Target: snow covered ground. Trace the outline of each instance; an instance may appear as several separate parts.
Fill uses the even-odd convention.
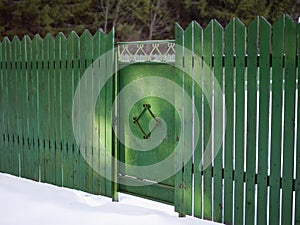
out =
[[[0,225],[97,225],[107,225],[111,224],[130,225],[161,225],[173,225],[178,224],[182,225],[186,224],[193,225],[212,225],[217,223],[200,220],[192,217],[178,218],[178,214],[174,212],[174,207],[167,205],[123,194],[119,195],[119,202],[112,202],[110,198],[88,194],[84,192],[58,187],[52,185],[35,182],[5,174],[0,173]]]

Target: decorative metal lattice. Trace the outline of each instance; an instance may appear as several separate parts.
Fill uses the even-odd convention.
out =
[[[168,40],[166,41],[146,41],[136,42],[118,43],[118,60],[121,62],[175,62],[175,42],[172,40]]]
[[[143,104],[143,108],[144,108],[142,112],[141,112],[139,116],[133,118],[133,123],[137,125],[138,126],[140,130],[143,135],[144,140],[145,139],[148,139],[153,131],[161,124],[160,120],[156,118],[154,114],[153,113],[150,108],[151,108],[150,104]],[[148,111],[148,112],[155,121],[156,122],[154,127],[153,127],[149,133],[146,133],[145,130],[144,130],[139,122],[139,119],[143,116],[146,111]]]

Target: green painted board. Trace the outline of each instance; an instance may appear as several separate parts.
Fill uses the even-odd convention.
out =
[[[55,72],[54,76],[55,82],[54,103],[55,107],[54,111],[55,115],[55,140],[56,144],[55,151],[55,166],[56,172],[55,170],[56,185],[61,186],[62,186],[62,131],[62,77],[63,75],[61,66],[62,60],[62,40],[65,40],[65,37],[63,33],[60,33],[56,36],[55,41]]]
[[[98,129],[99,136],[99,140],[101,145],[105,146],[106,132],[106,125],[105,120],[106,112],[105,103],[106,99],[106,95],[105,86],[101,91],[99,95],[97,103],[98,111],[98,123],[99,131]],[[100,174],[106,174],[106,154],[105,149],[101,148],[100,151],[100,166],[99,164],[100,170]],[[106,39],[107,39],[106,35],[102,32],[99,34],[100,42],[100,55],[104,55],[106,50]],[[106,69],[106,60],[105,56],[102,56],[99,62],[99,76],[101,76],[105,77]],[[106,180],[103,175],[100,178],[100,194],[105,196],[106,194]]]
[[[32,112],[30,112],[34,115],[32,123],[33,123],[33,141],[34,141],[33,145],[32,166],[32,177],[35,181],[39,181],[40,177],[40,159],[39,150],[40,148],[38,144],[39,142],[39,90],[38,86],[39,76],[41,72],[41,67],[39,70],[39,58],[41,57],[42,45],[42,41],[41,36],[37,35],[33,38],[32,43],[32,78],[31,82],[33,87],[32,89],[33,93],[32,98]]]
[[[48,125],[47,121],[48,117],[48,90],[49,86],[48,81],[48,70],[45,64],[45,60],[49,57],[47,56],[48,52],[48,48],[47,44],[43,39],[42,49],[39,56],[40,56],[39,61],[39,83],[38,81],[39,89],[39,137],[40,155],[39,153],[40,159],[40,179],[41,183],[46,181],[46,176],[45,176],[47,164],[46,159],[48,152],[48,148],[49,144],[45,142],[47,142],[48,138],[46,141],[47,135],[47,129]]]
[[[268,165],[268,145],[269,123],[269,109],[270,87],[270,57],[271,35],[271,27],[269,23],[263,18],[259,16],[259,47],[260,51],[259,66],[260,64],[259,71],[259,125],[258,130],[259,134],[258,139],[258,159],[257,194],[257,224],[267,224],[267,187]]]
[[[192,156],[193,146],[192,147],[193,142],[192,137],[193,139],[193,128],[192,124],[193,118],[193,106],[185,102],[184,105],[184,136],[189,138],[184,138],[183,157],[184,161],[188,160],[184,167],[183,178],[183,182],[184,190],[183,188],[184,214],[187,215],[192,215],[192,158],[187,157]],[[192,21],[187,28],[184,33],[184,70],[185,74],[184,79],[184,94],[192,98],[193,94],[193,79],[190,77],[193,76],[193,44],[194,46],[193,40],[194,24]]]
[[[3,158],[5,159],[3,162],[3,171],[7,173],[9,172],[9,167],[8,169],[9,163],[9,159],[8,152],[9,154],[8,145],[8,134],[9,136],[8,129],[8,104],[9,106],[8,97],[8,92],[7,69],[8,63],[6,50],[9,46],[9,41],[6,37],[2,42],[2,51],[3,69],[2,73],[3,77],[3,84],[2,82],[3,88],[3,106],[4,104],[3,111],[3,118],[5,119],[5,123],[3,128],[4,132],[4,141]]]
[[[298,225],[299,223],[300,225],[300,141],[300,129],[299,122],[300,116],[299,118],[300,113],[299,108],[299,102],[300,92],[298,91],[298,119],[297,134],[296,151],[297,149],[296,158],[296,183],[295,181],[296,186],[295,189],[296,187],[295,193],[296,191],[295,202],[295,219],[294,223]],[[298,81],[299,81],[300,71],[300,59],[299,55],[300,51],[300,36],[298,35]],[[300,31],[300,26],[298,23],[298,33],[299,35]],[[298,89],[299,91],[299,82],[298,83]]]
[[[63,108],[62,113],[63,125],[62,123],[63,137],[62,136],[63,144],[63,186],[71,188],[75,187],[74,186],[74,160],[73,162],[74,156],[74,149],[73,140],[72,117],[72,102],[74,90],[74,75],[72,72],[72,68],[73,52],[72,52],[74,40],[79,38],[75,32],[71,32],[66,41],[63,41],[62,49],[63,55],[62,65],[63,69],[62,86],[62,102]]]
[[[183,183],[182,163],[183,165],[182,157],[182,153],[181,153],[183,150],[181,146],[177,147],[179,148],[178,152],[175,156],[175,171],[178,171],[175,176],[175,186],[174,197],[175,211],[179,213],[180,215],[184,215],[183,202],[183,191],[182,187]],[[176,70],[176,82],[180,85],[182,85],[182,78],[183,74],[182,70],[179,69],[183,67],[183,51],[184,45],[183,47],[184,41],[183,37],[184,33],[183,30],[180,26],[180,25],[176,23],[175,27],[176,49],[176,68],[178,68],[178,70]],[[183,100],[181,91],[180,93],[175,93],[175,109],[180,112],[182,117]],[[182,122],[181,120],[181,124],[175,124],[175,133],[177,140],[179,139],[181,132],[182,126]]]
[[[218,139],[222,140],[223,136],[223,94],[219,89],[223,90],[223,64],[222,66],[223,58],[223,27],[215,20],[213,20],[213,42],[214,64],[214,93],[219,93],[218,95],[214,94],[214,119],[214,143],[216,143]],[[213,194],[214,192],[213,201],[213,221],[222,223],[222,214],[223,210],[222,195],[223,188],[222,181],[223,155],[222,148],[222,142],[220,146],[214,145],[213,154],[214,160],[213,171],[214,182],[214,186]]]
[[[56,183],[56,175],[55,152],[56,148],[55,129],[56,124],[55,121],[55,94],[54,96],[55,88],[55,67],[54,69],[55,55],[56,50],[55,47],[55,41],[52,35],[48,34],[45,39],[45,40],[49,41],[49,51],[48,56],[49,56],[47,64],[48,70],[49,70],[48,75],[49,90],[48,91],[48,105],[49,109],[48,122],[49,126],[48,130],[49,134],[49,156],[47,173],[48,177],[47,178],[49,182],[49,183],[54,184]]]
[[[232,211],[233,205],[232,201],[233,197],[233,186],[232,182],[233,178],[232,176],[233,164],[233,121],[234,109],[233,105],[234,99],[234,64],[233,60],[234,50],[233,40],[234,30],[234,20],[231,20],[229,24],[225,27],[225,45],[224,49],[225,53],[225,96],[226,118],[225,140],[224,153],[225,160],[224,171],[224,224],[232,224]]]
[[[27,122],[27,135],[25,139],[25,143],[27,146],[27,155],[29,164],[26,165],[27,168],[29,173],[28,172],[28,177],[29,179],[33,179],[32,170],[32,157],[34,152],[33,151],[33,136],[32,121],[34,120],[32,110],[32,99],[33,101],[32,92],[32,87],[33,89],[31,78],[33,76],[31,67],[32,51],[32,42],[29,36],[28,37],[28,42],[26,46],[26,59],[25,63],[26,77],[26,98],[24,103],[27,104],[26,120]]]
[[[204,116],[204,146],[203,165],[204,163],[203,173],[204,179],[203,214],[204,219],[212,220],[212,164],[211,166],[212,160],[211,156],[212,150],[212,146],[210,142],[210,138],[212,129],[211,107],[212,101],[212,51],[213,39],[212,41],[213,33],[213,21],[211,21],[206,27],[203,32],[203,55],[204,59],[203,64],[204,62],[203,71],[203,78],[204,80],[203,87],[208,90],[203,93],[205,93],[204,98],[204,112],[203,110]],[[206,154],[211,157],[205,157]],[[206,153],[208,150],[209,154]]]
[[[22,117],[22,144],[23,148],[22,150],[23,154],[21,154],[21,176],[26,178],[30,178],[31,176],[31,165],[30,148],[29,135],[28,120],[29,110],[28,99],[29,95],[28,90],[28,72],[26,68],[27,60],[28,62],[29,53],[28,51],[30,47],[30,40],[29,36],[25,36],[22,40],[21,46],[22,60],[22,80],[23,92],[21,100],[22,102],[22,110],[23,108]]]
[[[22,89],[22,93],[20,93],[20,99],[22,111],[22,115],[21,124],[22,135],[20,139],[21,149],[20,147],[21,152],[20,156],[21,166],[21,177],[28,178],[30,178],[30,170],[31,166],[29,154],[27,136],[28,138],[27,119],[27,115],[28,108],[26,103],[27,97],[27,79],[26,64],[27,56],[26,52],[28,43],[29,42],[29,38],[30,37],[26,36],[22,39],[21,46],[21,61],[20,65],[21,83],[20,88]]]
[[[280,179],[281,157],[281,137],[282,127],[281,123],[282,119],[282,79],[283,59],[282,61],[284,46],[283,38],[284,32],[284,17],[282,17],[273,25],[272,30],[273,35],[272,40],[273,45],[272,46],[272,109],[271,132],[271,154],[270,163],[271,161],[270,170],[270,194],[269,213],[270,223],[275,225],[279,224],[280,202]]]
[[[281,224],[292,224],[292,217],[293,211],[292,207],[293,203],[293,175],[294,169],[293,165],[294,159],[294,143],[295,121],[295,101],[296,79],[296,40],[297,34],[296,29],[296,25],[292,18],[286,15],[285,20],[285,67],[284,73],[285,80],[284,84],[285,88],[284,87],[285,92],[284,96],[285,100],[284,107],[284,120],[283,159],[282,190],[282,218]]]
[[[14,145],[14,126],[13,117],[14,105],[12,104],[13,100],[13,91],[14,75],[12,69],[12,44],[10,41],[9,44],[7,48],[6,49],[7,69],[7,82],[8,100],[8,112],[7,116],[8,124],[8,150],[8,162],[9,160],[8,168],[8,172],[10,173],[14,173],[14,161],[13,157]]]
[[[114,50],[113,57],[114,55],[113,64],[114,69],[113,84],[113,101],[117,101],[114,103],[116,103],[114,108],[112,108],[112,126],[114,130],[112,134],[112,139],[113,143],[112,148],[112,157],[113,155],[112,162],[112,199],[113,201],[117,201],[119,200],[118,195],[118,178],[119,172],[118,159],[119,155],[118,150],[118,130],[119,132],[118,126],[116,121],[118,117],[118,100],[116,100],[116,97],[118,93],[119,88],[118,83],[118,73],[117,68],[118,70],[117,60],[117,56],[115,56],[116,49],[114,47],[113,52]],[[113,41],[112,44],[114,43]],[[173,196],[174,198],[174,193]]]
[[[100,186],[101,182],[105,182],[103,181],[100,180],[104,178],[100,176],[100,145],[99,147],[100,139],[100,108],[101,108],[100,104],[96,103],[95,112],[95,118],[94,129],[96,130],[98,139],[93,139],[93,168],[95,168],[93,171],[93,193],[96,194],[100,194]],[[100,76],[100,58],[99,60],[100,54],[100,49],[102,41],[102,31],[98,30],[95,34],[93,38],[93,61],[94,59],[93,68],[93,72],[96,76]],[[100,85],[95,82],[93,82],[94,87],[93,85],[94,91],[97,86]],[[98,98],[99,100],[99,95]]]
[[[25,53],[24,51],[25,57],[25,61],[24,59],[23,63],[25,74],[25,79],[26,99],[22,99],[26,105],[25,119],[26,123],[26,130],[24,138],[26,149],[26,165],[23,165],[26,167],[27,171],[26,175],[28,179],[33,179],[32,171],[32,167],[33,145],[33,136],[32,121],[34,120],[32,110],[32,87],[33,89],[31,78],[33,76],[32,71],[31,65],[32,53],[32,43],[29,37],[29,35],[26,40]]]
[[[0,171],[3,172],[4,172],[4,147],[5,125],[5,119],[3,115],[4,110],[3,110],[5,106],[4,105],[4,101],[5,101],[4,97],[3,80],[3,71],[4,71],[3,67],[4,65],[2,51],[2,42],[0,42],[0,108],[2,109],[0,112]]]
[[[235,164],[234,183],[235,187],[234,200],[234,224],[243,224],[244,194],[244,149],[245,117],[245,66],[246,44],[246,29],[244,24],[239,20],[235,19],[235,41],[236,63],[236,121],[235,130],[236,128],[235,137]]]
[[[78,145],[73,138],[72,143],[73,146],[74,144],[73,163],[74,187],[75,189],[84,190],[84,175],[82,171],[81,173],[81,167],[83,163],[82,160],[82,155],[80,154],[80,150]],[[74,93],[76,89],[81,77],[81,74],[79,70],[80,64],[79,58],[80,56],[79,51],[80,53],[80,41],[78,36],[75,32],[71,34],[73,35],[72,44],[72,72],[74,79],[73,77]],[[74,129],[80,129],[78,125],[78,127]]]
[[[15,118],[17,127],[16,130],[16,147],[18,166],[18,176],[22,175],[21,174],[21,152],[22,146],[20,140],[21,142],[22,132],[22,120],[21,122],[22,114],[22,99],[21,95],[23,94],[22,91],[22,85],[21,60],[21,42],[19,38],[17,38],[15,49],[15,65],[16,86],[15,90],[16,98],[16,103],[15,107],[16,113]]]
[[[3,129],[4,135],[4,139],[3,158],[5,159],[3,162],[3,171],[6,172],[7,172],[8,168],[7,160],[8,146],[8,136],[7,125],[8,121],[7,120],[7,112],[8,106],[7,108],[8,103],[7,82],[7,74],[6,70],[7,66],[6,52],[7,44],[8,40],[4,39],[2,42],[2,51],[3,69],[2,73],[3,79],[2,77],[3,99],[3,118],[5,119],[5,123]]]
[[[202,80],[202,52],[203,48],[202,29],[198,23],[194,22],[194,78],[196,82],[194,91],[195,105],[195,110],[197,111],[199,120],[199,124],[198,131],[199,129],[198,140],[198,144],[195,143],[194,158],[194,216],[199,217],[197,218],[202,218],[202,160],[202,104],[202,86],[201,88]]]
[[[43,63],[42,65],[43,69],[43,73],[41,74],[40,91],[40,97],[41,95],[40,104],[40,110],[41,114],[40,121],[40,130],[43,146],[43,153],[44,167],[42,168],[42,172],[41,181],[48,183],[51,181],[50,173],[51,169],[50,150],[51,146],[50,141],[50,100],[49,96],[50,92],[50,73],[49,64],[51,47],[50,44],[52,37],[49,33],[43,40]]]
[[[93,42],[92,40],[93,38],[91,34],[88,30],[85,30],[81,36],[80,39],[80,51],[82,59],[83,66],[82,74],[86,71],[91,64],[92,62],[93,46]],[[90,133],[85,134],[86,143],[85,144],[86,149],[85,156],[87,161],[85,165],[85,189],[86,191],[91,193],[93,190],[93,184],[92,186],[93,180],[93,170],[89,164],[87,162],[91,162],[92,162],[93,153],[92,138],[92,132],[88,132]],[[83,101],[88,101],[89,96],[83,93]],[[87,82],[88,87],[89,91],[92,87],[92,82]],[[89,119],[93,120],[93,118],[86,117]],[[94,121],[90,121],[91,124]]]
[[[113,145],[112,140],[112,114],[113,92],[113,79],[112,75],[114,71],[114,29],[113,29],[108,33],[105,44],[106,48],[106,78],[107,82],[105,87],[106,89],[106,107],[105,105],[106,111],[106,120],[105,118],[106,123],[105,127],[106,131],[106,139],[105,141],[106,151],[108,151],[106,155],[112,156],[112,149]],[[111,178],[112,176],[112,157],[106,157],[106,177]],[[113,196],[112,189],[113,188],[111,180],[107,179],[106,180],[106,196],[111,197]]]
[[[247,118],[246,157],[246,198],[245,221],[246,225],[249,224],[254,224],[255,202],[255,185],[256,163],[256,124],[257,118],[256,114],[257,108],[257,70],[257,58],[258,28],[259,20],[257,16],[251,23],[248,27],[248,31],[247,54],[248,54],[247,61]]]
[[[17,73],[16,62],[18,54],[20,43],[19,39],[16,37],[12,40],[11,45],[11,49],[10,70],[10,74],[9,91],[10,111],[9,117],[10,129],[11,129],[10,134],[12,135],[11,150],[11,174],[18,176],[19,174],[19,154],[17,137],[18,135],[17,128],[17,112],[16,108],[18,103],[17,98]]]

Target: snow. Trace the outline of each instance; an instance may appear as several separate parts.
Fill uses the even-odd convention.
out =
[[[177,213],[174,212],[174,207],[160,203],[120,193],[119,194],[119,202],[114,202],[109,198],[104,197],[70,189],[63,188],[48,184],[40,183],[6,174],[0,173],[0,225],[68,225],[107,225],[111,224],[134,225],[172,224],[207,225],[214,225],[218,223],[202,220],[188,216],[184,218],[179,218]]]

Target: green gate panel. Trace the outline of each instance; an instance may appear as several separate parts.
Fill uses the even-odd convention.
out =
[[[120,91],[130,84],[130,90],[134,93],[142,95],[137,102],[130,106],[131,97],[121,96],[119,102],[119,112],[120,134],[125,142],[119,144],[119,150],[120,160],[128,165],[135,166],[147,166],[156,164],[169,157],[173,152],[176,146],[175,137],[175,118],[179,118],[175,113],[173,105],[160,97],[156,97],[154,92],[150,96],[146,96],[150,89],[144,89],[149,85],[147,82],[131,83],[137,80],[150,78],[155,81],[156,77],[160,78],[163,77],[173,81],[175,74],[175,70],[173,66],[161,64],[136,64],[122,68],[119,73],[119,83]],[[144,196],[153,199],[170,203],[174,203],[174,176],[168,179],[163,181],[152,180],[162,171],[150,171],[155,177],[147,173],[138,173],[138,178],[136,174],[139,171],[131,170],[126,167],[120,169],[121,177],[123,181],[119,186],[119,190]],[[140,151],[127,147],[134,145],[143,150],[144,146],[140,144],[138,140],[144,140],[145,143],[152,140],[151,138],[159,138],[159,128],[157,128],[160,124],[151,126],[151,122],[157,122],[160,118],[165,121],[167,128],[167,133],[165,138],[154,148],[148,151]],[[147,180],[155,181],[159,183],[148,186],[131,186],[130,183],[141,182],[147,184],[151,184]],[[163,86],[159,86],[161,91],[173,92],[175,97],[175,89],[163,89]],[[129,127],[133,135],[129,134],[124,125],[125,123],[129,123]],[[127,110],[130,116],[124,114]],[[136,181],[130,178],[131,177],[136,177]],[[127,178],[129,183],[125,183]],[[158,196],[161,195],[162,199]]]

